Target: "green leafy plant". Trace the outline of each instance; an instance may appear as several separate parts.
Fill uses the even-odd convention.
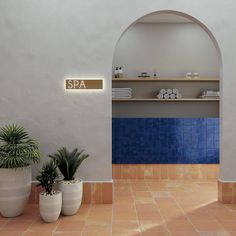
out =
[[[74,180],[74,176],[77,170],[81,164],[85,159],[89,157],[89,155],[87,154],[83,154],[83,149],[82,151],[78,151],[78,149],[76,148],[71,152],[68,151],[67,148],[64,147],[60,149],[54,154],[48,156],[51,158],[56,162],[60,171],[64,177],[64,180]]]
[[[39,175],[36,178],[39,182],[38,186],[42,186],[42,188],[44,188],[47,195],[53,195],[53,188],[56,181],[59,176],[57,169],[57,165],[55,161],[52,160],[47,162],[42,166],[42,170],[41,170]]]
[[[39,148],[38,144],[37,143],[34,139],[30,138],[28,134],[25,129],[21,126],[14,124],[10,124],[12,125],[7,125],[0,130],[0,168],[13,168],[24,167],[30,165],[30,164],[39,162],[40,155]]]

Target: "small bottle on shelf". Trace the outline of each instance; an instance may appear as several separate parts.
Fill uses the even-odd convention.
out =
[[[114,77],[117,78],[119,77],[119,71],[118,67],[116,67],[114,73]]]
[[[123,71],[122,67],[119,67],[118,74],[118,78],[123,78]]]

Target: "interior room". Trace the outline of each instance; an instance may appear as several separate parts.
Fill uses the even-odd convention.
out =
[[[94,0],[89,1],[31,0],[0,0],[0,208],[0,236],[171,236],[236,236],[236,162],[235,155],[236,151],[235,72],[236,51],[235,44],[236,29],[233,23],[236,19],[236,3],[232,1],[184,1],[180,0],[118,1]]]

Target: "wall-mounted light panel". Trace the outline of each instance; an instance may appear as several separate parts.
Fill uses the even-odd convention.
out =
[[[69,79],[69,78],[65,80],[65,89],[68,90],[102,90],[103,88],[103,80],[101,79]]]

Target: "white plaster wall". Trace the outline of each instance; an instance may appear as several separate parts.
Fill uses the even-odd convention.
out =
[[[115,50],[113,65],[113,72],[116,66],[123,66],[123,70],[124,76],[131,77],[136,77],[143,71],[148,72],[152,77],[155,71],[160,77],[185,77],[186,72],[197,72],[202,77],[219,77],[219,64],[217,51],[209,36],[199,25],[191,23],[137,23],[128,29],[119,41]]]
[[[236,84],[235,75],[236,50],[235,45],[236,30],[235,19],[236,3],[232,0],[189,1],[183,0],[147,0],[119,0],[115,1],[105,0],[94,0],[84,1],[72,0],[68,1],[58,0],[0,0],[0,126],[13,121],[25,126],[33,136],[41,142],[43,160],[46,156],[62,145],[73,147],[78,145],[86,150],[91,156],[81,167],[79,175],[87,180],[111,180],[111,73],[113,52],[117,41],[124,30],[132,23],[140,17],[151,12],[168,9],[184,12],[195,17],[208,26],[218,41],[222,52],[224,67],[222,113],[223,117],[222,124],[221,180],[236,180],[236,144],[236,110],[236,97],[234,96]],[[65,93],[62,86],[64,78],[68,76],[81,77],[101,76],[105,78],[105,90],[100,93]]]

